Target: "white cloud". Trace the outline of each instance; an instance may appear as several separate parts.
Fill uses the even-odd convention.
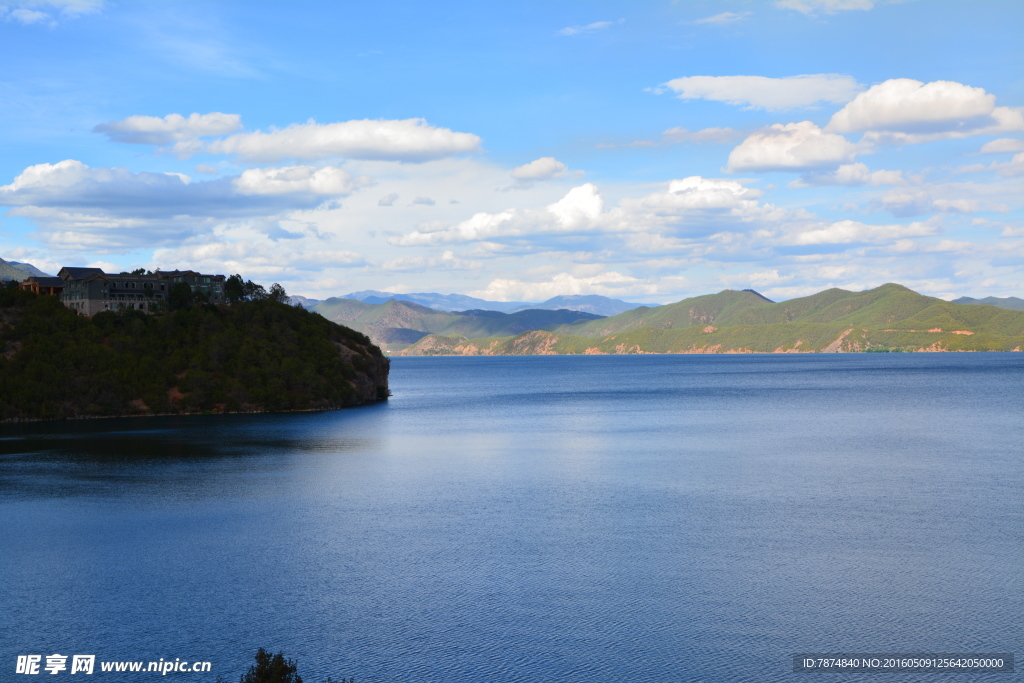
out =
[[[628,147],[632,148],[647,147],[656,147],[671,144],[689,143],[700,144],[725,144],[733,142],[743,134],[738,131],[727,127],[714,127],[693,131],[680,127],[673,127],[663,131],[659,140],[636,140],[632,142],[623,144],[607,143],[600,143],[595,146],[599,148],[605,148]]]
[[[426,269],[475,270],[484,267],[481,263],[458,258],[452,250],[445,250],[439,257],[402,257],[385,262],[381,266],[382,270],[394,272],[409,272],[422,271]]]
[[[625,240],[625,234],[648,232],[692,235],[704,235],[731,227],[744,226],[758,220],[781,220],[791,214],[758,202],[759,190],[748,188],[735,180],[711,179],[694,176],[669,182],[665,189],[639,197],[622,199],[617,206],[606,212],[601,194],[593,184],[588,183],[572,189],[559,201],[542,208],[512,208],[496,213],[480,212],[454,225],[440,221],[421,224],[415,231],[390,240],[390,244],[406,246],[476,241],[505,241],[542,240],[560,237],[606,235]],[[663,243],[664,237],[635,238],[634,243]]]
[[[19,0],[0,5],[0,18],[28,25],[46,22],[52,25],[56,23],[56,17],[73,18],[101,11],[105,4],[104,0]]]
[[[865,164],[857,163],[841,165],[834,171],[811,173],[806,174],[800,179],[791,183],[790,187],[802,187],[827,185],[846,186],[862,186],[905,185],[906,181],[903,177],[901,171],[882,170],[871,172]]]
[[[938,231],[935,226],[925,223],[917,222],[906,225],[899,224],[879,225],[872,225],[850,220],[844,220],[827,225],[821,225],[801,230],[789,236],[784,242],[796,245],[811,245],[888,242],[903,238],[933,235]]]
[[[252,195],[271,195],[308,193],[318,195],[343,196],[372,183],[371,179],[364,177],[355,177],[341,169],[329,166],[320,168],[308,166],[289,166],[291,167],[253,169],[245,170],[234,182],[235,187],[241,194]]]
[[[820,102],[843,103],[850,101],[861,88],[853,77],[837,74],[807,74],[782,78],[772,78],[760,76],[693,76],[674,79],[666,83],[667,87],[677,93],[680,99],[705,99],[754,108],[777,110],[808,107]]]
[[[545,281],[529,282],[520,280],[499,278],[492,280],[485,289],[470,292],[470,296],[497,301],[541,301],[560,295],[586,295],[593,294],[615,297],[643,295],[654,295],[657,291],[657,286],[618,272],[608,272],[586,277],[578,277],[564,271]]]
[[[692,131],[679,127],[674,127],[664,131],[661,137],[668,143],[681,143],[688,142],[700,144],[723,144],[732,142],[742,133],[727,127],[715,127]]]
[[[1020,176],[1024,175],[1024,152],[1015,155],[1009,162],[992,164],[992,169],[996,171],[1001,175],[1006,176]]]
[[[750,11],[737,13],[733,12],[725,12],[689,22],[692,24],[698,24],[725,25],[737,22],[745,19],[751,15]]]
[[[840,11],[859,10],[872,10],[875,4],[874,0],[776,0],[775,5],[781,8],[796,10],[806,15],[813,15],[819,12],[833,14]]]
[[[399,199],[399,195],[396,193],[389,193],[389,194],[379,199],[377,205],[384,207],[390,207],[395,205],[395,202]]]
[[[424,196],[418,196],[413,199],[412,204],[414,205],[435,206],[436,202],[432,198]]]
[[[937,81],[925,83],[911,79],[890,79],[860,94],[832,117],[825,131],[840,133],[865,132],[865,141],[892,144],[913,144],[937,140],[1024,130],[1024,113],[1019,109],[995,106],[996,97],[982,89],[951,81]]]
[[[761,191],[743,186],[740,182],[729,180],[709,179],[698,176],[693,176],[683,179],[669,181],[667,191],[652,193],[638,199],[626,198],[621,203],[621,207],[630,214],[641,213],[649,213],[661,216],[677,216],[682,213],[703,210],[726,210],[756,207]]]
[[[977,198],[958,196],[935,197],[933,191],[942,192],[941,188],[932,188],[932,192],[925,188],[917,187],[893,190],[882,197],[881,203],[884,208],[895,215],[904,217],[937,212],[968,213],[974,213],[982,209],[982,202]],[[988,205],[984,208],[992,209],[997,207]]]
[[[568,233],[592,228],[595,221],[602,215],[603,201],[597,189],[593,184],[588,183],[572,189],[560,200],[542,209],[510,209],[497,213],[478,213],[454,226],[443,224],[422,224],[416,231],[390,241],[393,244],[406,246],[484,240],[500,237],[511,237],[542,233]]]
[[[241,133],[207,144],[204,151],[214,154],[233,155],[250,162],[272,162],[284,159],[310,160],[337,157],[356,159],[420,162],[458,154],[479,151],[481,139],[476,135],[432,126],[422,119],[399,120],[354,120],[320,125],[312,119],[304,124],[294,124],[284,129]]]
[[[12,9],[8,15],[8,19],[26,25],[37,24],[51,19],[50,15],[46,13],[24,8]]]
[[[60,248],[72,245],[89,245],[93,248],[114,250],[132,247],[149,247],[199,234],[217,220],[273,216],[282,212],[317,207],[329,196],[342,196],[368,181],[364,178],[354,178],[339,169],[302,167],[248,170],[242,176],[196,181],[181,173],[132,172],[124,168],[91,168],[77,160],[66,160],[55,164],[40,164],[28,167],[8,185],[0,187],[0,205],[13,207],[8,214],[28,217],[43,228],[41,238]]]
[[[578,25],[566,27],[558,31],[558,35],[569,36],[592,33],[606,29],[612,26],[616,22],[608,21],[598,21],[585,25]],[[622,23],[621,19],[618,23]]]
[[[162,118],[150,116],[131,116],[121,120],[98,125],[93,128],[94,132],[106,134],[113,141],[138,144],[163,145],[205,137],[228,135],[242,128],[239,115],[213,112],[208,114],[193,113],[187,118],[179,114],[170,114]]]
[[[227,229],[216,228],[213,235],[179,246],[156,249],[153,253],[153,263],[165,269],[181,266],[219,273],[243,273],[247,277],[284,280],[295,276],[297,270],[319,272],[326,268],[350,268],[366,266],[366,260],[358,253],[343,249],[333,249],[306,239],[273,241],[244,225]]]
[[[765,130],[750,135],[729,154],[728,169],[733,172],[750,171],[758,172],[769,171],[810,171],[831,169],[852,161],[857,151],[856,146],[840,135],[826,133],[808,120],[800,123],[776,124]]]
[[[1024,152],[1024,139],[1005,138],[1001,138],[987,143],[981,148],[980,153],[985,154]]]
[[[565,164],[552,157],[542,157],[531,162],[513,169],[510,174],[514,179],[528,181],[543,180],[565,176],[569,168]]]

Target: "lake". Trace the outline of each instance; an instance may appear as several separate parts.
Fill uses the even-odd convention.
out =
[[[799,652],[1024,652],[1024,353],[436,358],[394,358],[387,404],[327,413],[146,418],[7,425],[0,428],[0,668],[13,673],[17,654],[95,654],[98,660],[208,660],[212,674],[170,673],[167,681],[239,680],[258,646],[296,658],[305,683],[355,676],[356,683],[482,681],[798,681],[791,656]],[[927,675],[927,680],[1022,680],[1017,674]],[[155,674],[97,673],[96,681],[154,680]]]

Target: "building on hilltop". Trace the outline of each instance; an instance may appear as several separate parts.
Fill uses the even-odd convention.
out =
[[[59,277],[41,277],[31,276],[20,282],[19,285],[20,289],[30,291],[36,294],[43,294],[48,295],[61,296],[65,284],[64,280]]]
[[[150,312],[166,303],[169,290],[178,283],[188,284],[193,292],[205,298],[211,303],[223,303],[225,275],[202,274],[191,270],[157,271],[153,273],[131,273],[107,274],[98,268],[62,267],[57,277],[64,283],[60,297],[65,306],[89,317],[103,311],[132,309]]]

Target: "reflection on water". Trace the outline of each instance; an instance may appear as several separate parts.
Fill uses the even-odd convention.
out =
[[[298,658],[307,683],[353,675],[358,681],[793,680],[791,654],[809,651],[1022,651],[1024,507],[1020,445],[1024,432],[1024,366],[1020,354],[857,355],[853,356],[394,359],[388,404],[330,413],[178,417],[8,425],[0,433],[0,604],[0,660],[26,653],[83,652],[109,659],[212,659],[214,677],[176,675],[186,682],[238,677],[260,645]],[[1020,680],[1001,673],[971,680]]]

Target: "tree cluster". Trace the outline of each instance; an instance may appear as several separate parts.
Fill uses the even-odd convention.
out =
[[[284,658],[283,652],[272,656],[266,649],[259,648],[255,656],[256,661],[240,679],[239,683],[302,683],[303,679],[297,672],[297,661]],[[355,678],[343,678],[336,682],[329,676],[324,683],[355,683]],[[218,676],[216,683],[228,683],[222,677]]]
[[[251,281],[244,281],[240,274],[234,274],[227,278],[225,284],[225,297],[228,302],[235,303],[246,301],[254,301],[271,300],[287,304],[288,297],[284,287],[275,282],[268,290],[262,286]]]
[[[297,410],[334,408],[387,398],[387,360],[367,337],[310,312],[269,299],[245,301],[229,306],[195,305],[157,316],[133,310],[103,312],[87,319],[66,308],[56,297],[33,294],[14,287],[0,289],[0,420],[166,413]]]

